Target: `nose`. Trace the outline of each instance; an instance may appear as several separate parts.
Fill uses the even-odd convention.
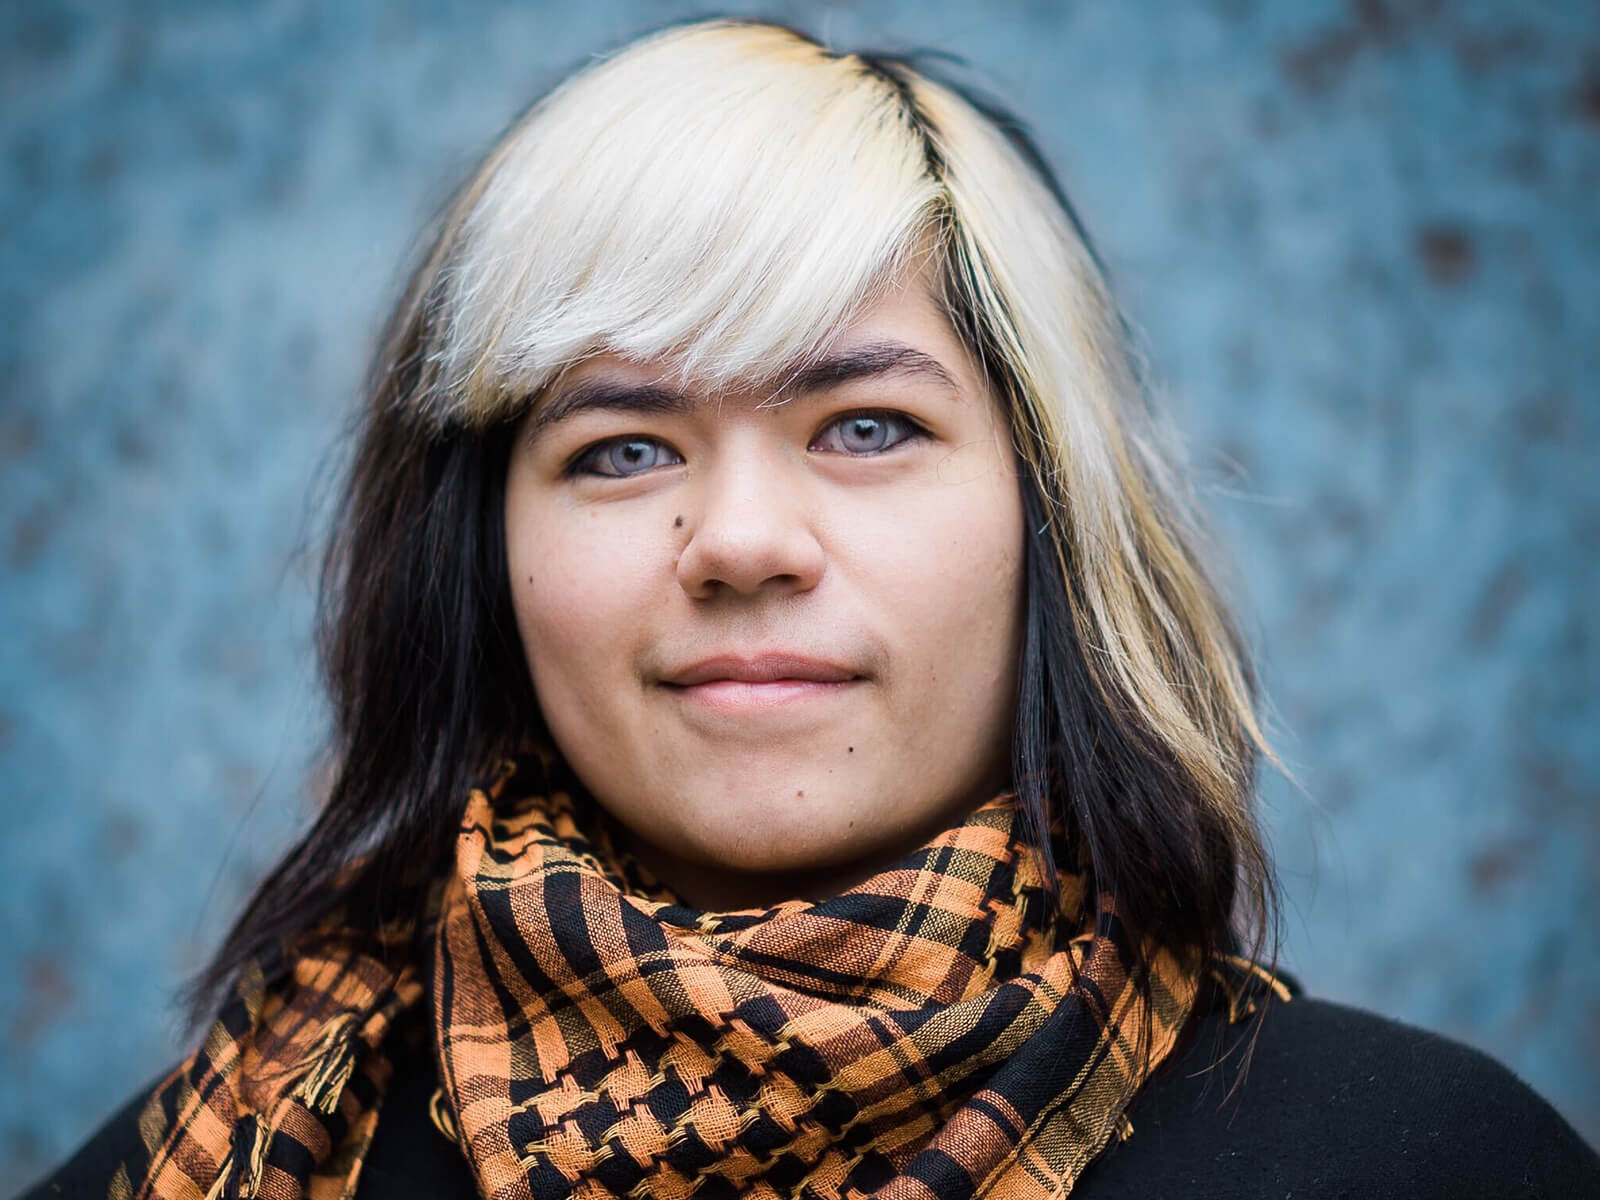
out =
[[[803,499],[803,488],[777,456],[748,452],[707,467],[694,489],[691,510],[684,514],[690,535],[677,560],[677,577],[681,587],[693,599],[710,599],[725,594],[800,593],[815,587],[824,573],[825,553]]]

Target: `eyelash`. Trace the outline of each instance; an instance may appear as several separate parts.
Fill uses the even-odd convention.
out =
[[[904,434],[884,447],[857,453],[847,451],[826,451],[856,458],[875,457],[927,436],[928,431],[904,413],[888,410],[861,410],[840,415],[830,420],[808,445],[811,449],[830,431],[853,421],[870,420],[904,427]],[[612,473],[594,470],[593,465],[604,453],[621,446],[648,444],[673,454],[678,461],[661,466],[678,465],[683,460],[660,439],[642,435],[627,435],[601,441],[584,449],[572,460],[565,473],[569,476],[587,476],[612,479],[627,478],[645,474],[657,468],[653,466],[637,472]]]

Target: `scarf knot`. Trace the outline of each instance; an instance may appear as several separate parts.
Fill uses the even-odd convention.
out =
[[[1162,1006],[1148,1014],[1109,930],[1062,940],[1014,796],[998,796],[899,862],[835,897],[730,913],[706,913],[686,905],[617,852],[588,800],[551,784],[543,759],[508,763],[492,785],[470,796],[433,946],[433,969],[452,986],[434,989],[434,1028],[444,1094],[459,1142],[485,1196],[862,1196],[933,1184],[959,1166],[964,1192],[1031,1196],[1043,1164],[1054,1188],[1073,1179],[1114,1130],[1139,1069],[1125,1044],[1151,1028],[1158,1061],[1185,1015],[1193,992],[1179,971],[1158,993]],[[1059,878],[1062,912],[1081,907],[1083,879],[1069,872]]]

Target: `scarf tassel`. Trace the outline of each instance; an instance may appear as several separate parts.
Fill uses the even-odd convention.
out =
[[[428,1106],[428,1114],[437,1131],[454,1144],[461,1145],[458,1129],[445,1089],[440,1086],[435,1088],[430,1098]]]
[[[1210,975],[1222,990],[1228,1001],[1228,1023],[1233,1024],[1253,1015],[1260,1009],[1258,999],[1263,985],[1282,1002],[1291,1002],[1292,994],[1287,986],[1272,972],[1249,959],[1234,955],[1220,955],[1219,960],[1225,969],[1211,968]]]
[[[205,1200],[255,1200],[265,1168],[270,1138],[262,1130],[255,1114],[247,1114],[235,1123],[231,1149],[220,1165],[216,1179],[206,1194]]]
[[[259,1194],[275,1124],[270,1115],[283,1103],[297,1103],[314,1112],[329,1114],[335,1112],[356,1063],[356,1014],[346,1013],[330,1021],[304,1060],[308,1068],[291,1090],[271,1106],[265,1126],[255,1113],[246,1114],[235,1123],[231,1149],[222,1162],[205,1200],[253,1200]]]
[[[345,1013],[329,1021],[308,1056],[310,1068],[289,1093],[287,1098],[297,1101],[313,1111],[328,1114],[334,1113],[355,1066],[357,1046],[356,1030],[357,1014]]]

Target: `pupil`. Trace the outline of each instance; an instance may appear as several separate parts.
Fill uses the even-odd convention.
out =
[[[859,418],[852,422],[852,434],[861,443],[872,443],[878,440],[875,436],[879,431],[879,422],[871,418]]]

